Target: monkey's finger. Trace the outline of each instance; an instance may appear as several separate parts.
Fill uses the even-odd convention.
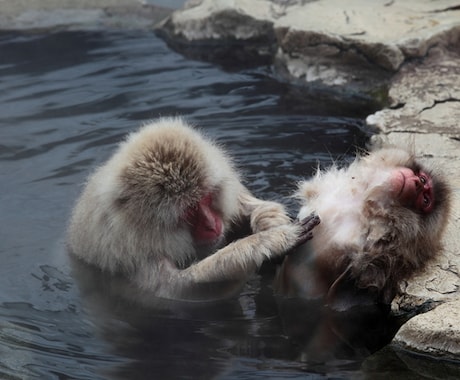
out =
[[[310,231],[304,231],[304,232],[300,234],[296,243],[294,247],[292,248],[296,248],[302,245],[313,238],[313,233]]]
[[[312,214],[298,222],[302,228],[303,228],[307,231],[311,231],[314,227],[318,225],[321,221],[318,215],[314,214]]]

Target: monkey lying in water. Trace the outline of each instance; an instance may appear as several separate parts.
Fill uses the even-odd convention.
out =
[[[424,268],[425,264],[439,252],[441,247],[441,237],[447,221],[450,208],[450,189],[445,180],[437,173],[422,166],[411,153],[395,148],[385,148],[356,159],[348,168],[333,167],[326,171],[319,171],[312,179],[301,182],[296,195],[302,200],[302,206],[297,217],[301,219],[314,212],[320,217],[321,223],[313,230],[313,239],[285,258],[275,280],[275,289],[277,293],[288,296],[311,298],[324,297],[331,303],[349,301],[341,299],[345,293],[348,298],[364,296],[369,300],[389,304],[396,294],[402,281]]]

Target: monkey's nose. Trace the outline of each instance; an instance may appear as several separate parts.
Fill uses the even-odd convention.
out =
[[[415,187],[417,194],[423,190],[424,186],[422,182],[418,176],[415,176],[414,180],[415,184]]]

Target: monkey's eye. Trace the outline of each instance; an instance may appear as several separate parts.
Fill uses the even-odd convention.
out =
[[[429,197],[425,196],[424,195],[423,201],[424,207],[426,207],[430,205],[431,201]]]
[[[421,175],[419,175],[420,182],[424,185],[427,183],[427,178],[425,176]]]

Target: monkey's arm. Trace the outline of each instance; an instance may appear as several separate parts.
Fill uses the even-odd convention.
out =
[[[213,254],[183,270],[178,269],[169,263],[163,262],[160,269],[151,273],[147,267],[140,270],[136,280],[143,288],[150,288],[157,296],[167,298],[195,300],[207,300],[223,298],[235,295],[249,278],[260,266],[265,259],[282,255],[295,246],[312,238],[312,229],[320,222],[318,217],[310,217],[299,223],[279,226],[270,230],[257,233],[231,243]]]
[[[275,227],[292,223],[285,210],[284,206],[276,202],[262,200],[255,197],[246,189],[240,193],[238,200],[240,210],[240,214],[250,219],[251,230],[255,233],[268,230]]]

